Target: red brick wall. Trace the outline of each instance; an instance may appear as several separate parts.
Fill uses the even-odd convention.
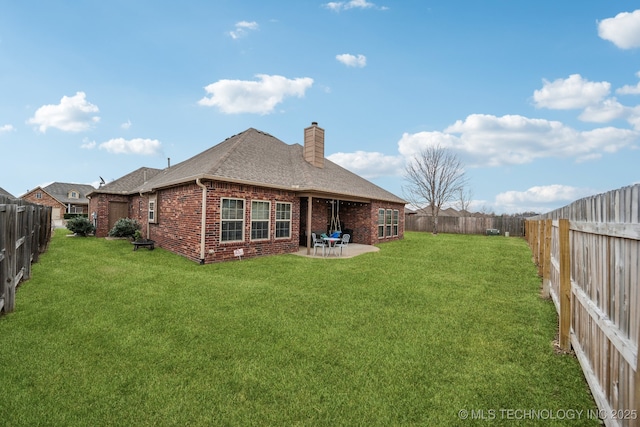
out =
[[[234,250],[243,249],[245,257],[289,253],[295,252],[299,249],[298,237],[300,221],[300,200],[291,192],[274,190],[258,187],[212,182],[208,181],[203,183],[207,188],[207,204],[204,263],[235,259]],[[194,183],[157,192],[157,224],[149,224],[149,237],[157,242],[159,246],[198,262],[201,261],[201,249],[202,189]],[[245,217],[244,240],[240,242],[221,242],[221,223],[220,207],[222,198],[230,198],[243,199],[245,204]],[[251,241],[251,200],[271,201],[271,224],[269,240]],[[291,238],[275,239],[275,210],[276,202],[292,203]],[[146,203],[143,211],[146,222]]]
[[[44,191],[40,190],[34,190],[28,193],[21,197],[21,199],[37,204],[48,206],[61,209],[61,217],[66,211],[66,204],[61,203]],[[36,198],[37,193],[41,194],[43,198]]]
[[[202,191],[203,190],[194,183],[182,186],[170,188],[157,192],[156,199],[156,212],[157,218],[156,223],[149,224],[149,237],[157,242],[158,246],[196,261],[200,261],[200,242]],[[145,215],[144,224],[147,224],[145,204]]]
[[[299,250],[300,235],[306,228],[306,209],[307,199],[298,197],[292,192],[245,185],[207,181],[203,183],[207,188],[207,203],[204,262],[209,263],[235,259],[234,250],[243,249],[245,257],[290,253]],[[90,212],[98,212],[98,225],[95,236],[105,237],[109,231],[107,225],[109,201],[129,201],[129,216],[141,223],[143,236],[155,240],[157,245],[194,261],[201,262],[200,244],[201,234],[202,188],[193,183],[162,190],[157,193],[157,223],[149,224],[147,220],[148,196],[95,195],[90,201]],[[345,228],[353,230],[352,241],[363,244],[372,244],[404,238],[404,206],[382,202],[366,203],[343,202],[340,207],[340,219]],[[221,202],[223,198],[243,199],[245,204],[244,240],[240,242],[221,242]],[[270,235],[267,240],[251,241],[251,204],[252,200],[271,201]],[[377,239],[377,216],[379,208],[399,210],[399,236],[390,238]],[[286,239],[275,239],[275,212],[276,202],[291,203],[291,237]],[[322,232],[327,230],[331,219],[331,205],[326,199],[313,199],[312,232]]]
[[[93,221],[92,215],[95,211],[97,215],[97,224],[95,234],[96,237],[107,237],[109,231],[110,231],[108,222],[109,206],[109,201],[118,202],[129,202],[129,215],[131,218],[131,212],[133,208],[132,198],[128,196],[105,194],[94,194],[89,201],[89,219]]]
[[[373,225],[370,230],[370,244],[374,244],[403,239],[404,235],[404,205],[379,201],[371,204],[370,214]],[[378,236],[378,209],[385,209],[398,210],[398,236],[387,236],[380,238]]]

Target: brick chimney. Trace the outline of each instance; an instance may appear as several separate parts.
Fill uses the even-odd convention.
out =
[[[312,122],[311,126],[304,129],[304,159],[315,167],[322,168],[324,167],[324,129],[320,128],[316,122]]]

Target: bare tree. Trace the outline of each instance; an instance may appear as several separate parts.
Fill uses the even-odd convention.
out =
[[[458,190],[457,195],[458,199],[456,203],[460,211],[465,211],[469,212],[471,201],[473,197],[473,193],[471,189],[462,187]]]
[[[454,199],[465,188],[467,181],[462,163],[456,155],[440,145],[426,147],[408,163],[405,169],[405,175],[408,185],[404,187],[405,197],[411,204],[419,208],[430,207],[433,223],[433,234],[438,234],[438,216],[442,205]]]

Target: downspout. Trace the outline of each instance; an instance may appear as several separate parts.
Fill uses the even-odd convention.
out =
[[[149,199],[147,196],[147,203],[146,224],[146,237],[147,239],[151,239],[150,233],[149,214]],[[140,191],[139,194],[141,199],[144,197],[142,191]],[[142,213],[140,211],[140,203],[139,205],[139,216],[142,217]]]
[[[202,202],[201,225],[201,230],[200,253],[200,263],[202,266],[205,262],[205,247],[206,239],[205,241],[206,223],[206,218],[207,202],[206,204],[207,196],[207,189],[205,185],[201,183],[200,178],[196,178],[196,183],[197,185],[202,188]]]

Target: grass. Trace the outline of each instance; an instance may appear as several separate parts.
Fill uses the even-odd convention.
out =
[[[0,318],[0,425],[22,426],[125,425],[227,426],[278,425],[330,426],[347,425],[485,425],[530,425],[524,412],[549,418],[544,425],[599,425],[584,414],[596,409],[576,358],[554,353],[553,344],[557,319],[552,303],[539,298],[540,283],[524,240],[514,238],[408,233],[403,241],[382,244],[380,251],[348,259],[329,260],[283,255],[201,266],[161,249],[133,251],[128,241],[65,237],[66,230],[57,230],[47,253],[33,267],[33,277],[17,290],[16,311]],[[569,419],[560,411],[585,411],[579,418]]]

